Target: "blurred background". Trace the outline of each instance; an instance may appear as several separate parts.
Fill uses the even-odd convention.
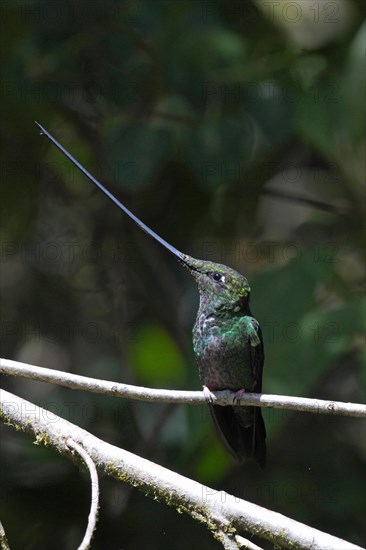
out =
[[[38,120],[144,222],[184,253],[230,265],[248,277],[252,290],[252,310],[262,327],[265,345],[264,392],[355,402],[363,402],[364,302],[365,57],[366,5],[362,0],[306,1],[136,0],[114,1],[2,1],[2,56],[1,301],[1,357],[78,374],[153,387],[201,389],[193,354],[191,332],[198,306],[198,293],[193,280],[174,258],[140,230],[65,159],[33,125]],[[206,407],[161,405],[124,401],[3,376],[1,386],[74,422],[99,437],[219,490],[224,490],[361,545],[365,544],[365,422],[359,419],[265,410],[269,464],[263,472],[253,463],[236,466],[219,441]],[[82,539],[89,507],[89,480],[72,462],[43,447],[34,446],[30,437],[1,425],[0,473],[1,477],[0,515],[12,549],[75,548]],[[204,526],[114,480],[103,477],[100,518],[93,549],[220,549]]]

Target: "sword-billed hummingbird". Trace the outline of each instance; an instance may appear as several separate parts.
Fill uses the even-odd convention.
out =
[[[36,122],[42,133],[46,135],[58,148],[67,157],[98,187],[141,228],[177,257],[195,279],[200,293],[200,304],[193,332],[193,348],[204,390],[214,420],[224,442],[233,456],[241,463],[252,455],[263,468],[266,459],[265,428],[260,408],[256,407],[224,406],[212,405],[210,397],[210,390],[230,390],[238,392],[238,400],[242,391],[261,392],[264,355],[261,328],[251,313],[249,305],[250,289],[247,279],[236,271],[224,265],[207,261],[195,259],[179,251],[152,230],[138,218],[100,183],[46,130]]]

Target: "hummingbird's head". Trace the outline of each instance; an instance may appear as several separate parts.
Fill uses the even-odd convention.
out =
[[[184,254],[184,259],[180,261],[187,267],[197,283],[200,294],[201,305],[209,306],[216,310],[225,309],[229,309],[235,312],[245,312],[249,307],[250,288],[247,279],[242,275],[233,269],[224,265],[208,261],[194,259]]]

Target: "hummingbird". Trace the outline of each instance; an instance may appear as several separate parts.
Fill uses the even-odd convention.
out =
[[[244,391],[261,393],[264,356],[262,333],[258,321],[252,316],[250,308],[250,285],[243,275],[231,268],[221,264],[194,258],[181,252],[161,237],[137,217],[106,188],[97,180],[42,126],[36,123],[42,133],[91,181],[139,226],[143,230],[173,254],[190,273],[196,281],[200,297],[199,308],[193,330],[193,349],[204,391],[213,419],[224,443],[231,454],[240,464],[250,458],[254,458],[262,468],[266,464],[266,431],[260,407],[243,407],[232,405],[222,406],[214,405],[211,391],[230,390],[236,393],[235,399],[238,403]]]

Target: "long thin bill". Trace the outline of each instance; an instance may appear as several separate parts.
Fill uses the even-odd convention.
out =
[[[106,195],[121,209],[143,230],[181,260],[185,261],[186,255],[179,251],[151,229],[137,217],[95,178],[58,142],[42,125],[35,121],[36,124],[44,135],[91,181]]]

